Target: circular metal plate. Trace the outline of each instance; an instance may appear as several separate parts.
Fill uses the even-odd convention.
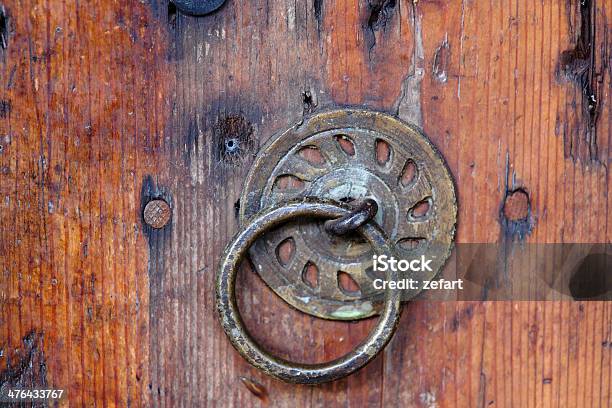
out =
[[[403,277],[421,281],[431,279],[440,271],[450,254],[454,237],[457,213],[455,189],[449,170],[439,152],[417,128],[383,113],[359,110],[339,110],[316,115],[275,137],[260,151],[246,181],[241,199],[240,218],[242,226],[261,210],[274,204],[307,196],[348,202],[371,197],[378,202],[379,211],[375,219],[395,245],[399,258],[410,260],[424,256],[431,260],[429,271],[403,273]],[[258,240],[251,248],[250,257],[258,273],[271,288],[289,304],[306,313],[323,318],[339,320],[354,320],[378,314],[382,306],[383,290],[374,290],[373,279],[384,277],[384,272],[373,272],[373,249],[357,235],[338,237],[326,233],[320,221],[300,220],[279,227]],[[403,300],[409,300],[419,291],[405,291]]]

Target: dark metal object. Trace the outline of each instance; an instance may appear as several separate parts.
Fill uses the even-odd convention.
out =
[[[161,199],[156,199],[147,203],[145,207],[143,212],[143,216],[145,223],[151,227],[156,229],[160,229],[164,227],[170,221],[172,213],[170,206],[167,202]]]
[[[216,10],[222,6],[225,0],[172,0],[178,9],[184,13],[197,16],[200,16],[208,14]]]
[[[365,199],[364,202],[349,214],[334,220],[329,220],[324,223],[325,230],[330,233],[341,236],[353,232],[358,228],[375,217],[378,210],[378,206],[375,200],[371,199]]]
[[[323,219],[342,217],[350,214],[348,209],[335,203],[317,200],[306,199],[298,202],[287,203],[281,206],[275,206],[252,218],[248,226],[237,234],[227,247],[221,261],[216,281],[216,303],[222,327],[237,351],[251,364],[268,374],[288,382],[311,384],[316,384],[336,380],[352,373],[364,366],[381,351],[393,335],[401,313],[401,295],[399,290],[387,289],[384,293],[384,301],[379,322],[366,339],[355,349],[339,359],[326,363],[309,365],[294,363],[272,356],[257,345],[247,332],[240,316],[236,299],[235,286],[238,268],[246,256],[249,248],[259,237],[273,228],[298,218]],[[390,244],[382,230],[374,223],[366,223],[357,230],[368,242],[377,254],[394,255],[394,246]],[[399,280],[399,273],[389,270],[386,276],[386,280]]]
[[[452,178],[442,156],[420,130],[393,117],[379,112],[346,109],[318,114],[272,138],[260,151],[245,182],[240,204],[240,222],[244,228],[256,214],[272,205],[303,197],[329,198],[338,201],[373,199],[378,203],[379,209],[374,219],[387,235],[402,259],[411,259],[424,255],[432,259],[430,271],[402,273],[401,278],[411,278],[422,281],[434,278],[444,265],[452,250],[457,216],[456,196]],[[337,320],[355,320],[380,313],[384,291],[373,289],[373,280],[380,277],[373,272],[372,249],[358,234],[348,234],[341,237],[327,232],[323,222],[306,222],[295,220],[270,231],[255,242],[249,253],[257,272],[276,293],[297,309],[318,317]],[[339,272],[348,273],[360,291],[344,291],[338,279]],[[292,258],[287,262],[279,258],[279,249],[286,241],[293,244]],[[314,265],[318,273],[315,284],[309,279],[306,270]],[[402,298],[405,302],[417,295],[418,291],[403,291]],[[386,146],[387,155],[379,155],[380,146]]]

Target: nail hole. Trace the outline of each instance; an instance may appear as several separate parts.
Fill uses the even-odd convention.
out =
[[[302,279],[305,284],[314,289],[314,288],[318,287],[319,275],[319,271],[315,264],[311,262],[307,262],[302,272]]]
[[[216,157],[218,161],[231,165],[237,165],[241,163],[243,159],[249,157],[256,149],[256,145],[254,137],[254,126],[241,115],[229,115],[222,118],[218,121],[213,129],[213,138],[216,149]],[[192,138],[196,144],[198,140],[197,132],[193,131]]]
[[[354,156],[355,154],[355,149],[354,144],[350,138],[346,135],[340,134],[341,135],[336,135],[335,137],[341,148],[346,154],[350,156]]]
[[[350,296],[356,297],[361,295],[361,291],[359,286],[351,276],[347,273],[342,271],[338,271],[337,279],[339,288],[345,295]]]
[[[391,154],[391,148],[389,144],[385,141],[381,139],[377,139],[376,144],[376,159],[380,165],[385,165],[390,162]]]
[[[284,267],[288,266],[295,254],[295,242],[292,237],[288,237],[279,244],[276,249],[276,255],[278,262]]]
[[[422,200],[416,204],[409,210],[408,215],[408,219],[420,219],[425,218],[428,214],[431,207],[431,196]]]
[[[325,159],[318,148],[314,146],[306,146],[298,151],[298,155],[311,164],[316,165],[321,165],[325,163]]]
[[[569,287],[570,293],[575,300],[612,300],[612,277],[609,272],[612,270],[612,255],[604,253],[598,254],[590,254],[585,257],[570,278]]]
[[[421,237],[415,238],[412,237],[408,238],[404,238],[398,241],[397,244],[399,247],[405,250],[414,250],[422,243],[427,240],[426,239]]]
[[[234,154],[239,150],[239,146],[240,144],[238,139],[234,138],[230,138],[225,141],[225,145],[226,153],[229,154]]]
[[[404,187],[409,185],[416,179],[417,171],[417,167],[414,161],[409,159],[404,166],[400,178],[400,184]]]
[[[275,188],[281,191],[300,191],[304,189],[305,185],[304,181],[293,175],[281,175],[276,178],[275,183]]]

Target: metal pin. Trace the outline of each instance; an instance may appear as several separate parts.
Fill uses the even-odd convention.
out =
[[[346,216],[331,220],[326,221],[324,225],[327,232],[336,235],[344,235],[355,230],[375,217],[378,210],[378,206],[375,200],[368,198],[363,201],[356,209]]]

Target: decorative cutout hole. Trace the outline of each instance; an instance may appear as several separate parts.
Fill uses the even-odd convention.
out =
[[[274,187],[278,190],[283,191],[291,190],[296,191],[300,191],[304,189],[305,185],[304,181],[293,175],[281,175],[276,178]]]
[[[376,139],[376,158],[378,163],[382,166],[384,166],[390,163],[392,152],[391,146],[385,141],[381,139]]]
[[[346,135],[341,134],[335,136],[336,139],[341,148],[346,154],[350,156],[354,156],[355,154],[355,147],[353,141]]]
[[[414,182],[417,176],[417,168],[416,164],[413,160],[409,159],[404,166],[404,167],[400,176],[400,184],[405,187],[409,185]]]
[[[319,286],[319,271],[316,265],[309,261],[304,267],[302,274],[302,280],[305,284],[314,289]]]
[[[324,157],[321,153],[318,147],[312,146],[307,146],[302,148],[298,151],[298,155],[312,165],[319,166],[325,163],[326,161]]]
[[[397,242],[397,245],[401,248],[405,250],[414,250],[426,240],[425,238],[420,237],[416,238],[410,237],[409,238],[405,238],[401,239]]]
[[[378,279],[384,279],[385,277],[385,272],[378,270],[380,269],[374,270],[373,266],[369,266],[371,267],[367,267],[365,271],[367,276],[373,281],[373,280]]]
[[[292,260],[295,254],[295,242],[292,237],[288,237],[279,244],[276,249],[276,257],[280,264],[284,267],[288,266]]]
[[[432,206],[432,202],[431,197],[427,197],[416,204],[408,211],[408,218],[412,220],[420,220],[427,217],[430,211]]]
[[[356,297],[361,295],[361,291],[359,286],[351,276],[347,273],[342,271],[338,271],[337,279],[339,288],[345,295],[350,296]]]

